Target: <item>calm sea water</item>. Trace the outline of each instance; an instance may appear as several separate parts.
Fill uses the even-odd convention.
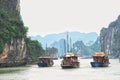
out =
[[[51,67],[41,68],[36,65],[32,65],[24,67],[5,68],[0,68],[0,80],[120,80],[120,64],[118,60],[119,59],[110,59],[110,63],[109,67],[101,68],[92,68],[90,64],[90,61],[91,63],[92,59],[80,59],[80,68],[74,69],[62,69],[60,66],[60,64],[61,60],[56,60],[54,61],[55,63],[53,67]]]

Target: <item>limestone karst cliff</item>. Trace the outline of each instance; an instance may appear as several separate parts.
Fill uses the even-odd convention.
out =
[[[0,50],[0,62],[16,61],[21,61],[25,59],[26,51],[27,50],[26,45],[25,39],[27,30],[24,26],[24,25],[20,17],[20,0],[0,0],[0,45],[1,43]]]
[[[114,21],[109,24],[108,28],[103,28],[100,33],[100,51],[104,52],[104,53],[108,54],[112,57],[114,57],[114,58],[119,56],[120,54],[120,16],[118,16],[118,18]]]
[[[32,40],[31,39],[27,37],[27,33],[28,29],[29,28],[25,27],[20,14],[20,0],[0,0],[0,67],[4,67],[5,66],[9,67],[14,66],[24,65],[24,61],[26,63],[32,64],[30,63],[36,63],[37,60],[39,56],[40,56],[45,53],[44,49],[43,49],[41,44],[38,41]],[[2,66],[2,63],[6,63],[4,64]]]

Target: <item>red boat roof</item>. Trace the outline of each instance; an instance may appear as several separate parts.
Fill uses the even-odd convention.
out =
[[[64,57],[68,57],[77,56],[79,55],[72,53],[66,53]]]
[[[99,57],[107,56],[105,53],[101,52],[97,52],[94,56],[101,56]]]

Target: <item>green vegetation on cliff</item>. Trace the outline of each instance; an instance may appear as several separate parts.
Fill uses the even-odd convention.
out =
[[[45,50],[43,50],[42,45],[36,40],[31,40],[30,38],[26,38],[27,48],[27,54],[30,59],[34,61],[35,59],[43,54],[45,54]]]
[[[21,19],[20,21],[20,17],[19,13],[16,12],[16,16],[15,14],[13,18],[13,16],[9,16],[7,13],[9,12],[5,9],[4,8],[0,9],[0,53],[2,53],[4,48],[5,43],[11,44],[11,40],[15,38],[17,39],[18,38],[24,38],[26,39],[27,51],[27,56],[31,58],[33,60],[37,58],[35,57],[37,57],[45,53],[45,52],[42,47],[40,43],[37,41],[33,41],[28,38],[27,39],[27,34],[28,28],[24,26],[23,22],[22,21]]]
[[[17,16],[15,15],[14,17],[10,17],[7,13],[9,12],[5,9],[3,8],[1,9],[0,10],[0,45],[1,43],[0,48],[0,53],[4,52],[3,51],[3,50],[5,43],[9,43],[10,44],[11,39],[14,38],[26,38],[26,34],[28,30],[28,28],[26,27],[24,27],[24,25],[22,21],[23,20],[19,20],[19,15],[16,11]]]

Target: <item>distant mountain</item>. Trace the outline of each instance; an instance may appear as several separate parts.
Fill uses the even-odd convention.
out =
[[[54,47],[58,49],[59,56],[60,55],[62,55],[66,53],[67,52],[66,48],[66,44],[65,39],[61,39],[58,41],[56,41],[50,45],[50,47]]]
[[[88,46],[84,45],[83,41],[75,41],[77,42],[70,44],[72,45],[68,44],[68,49],[67,47],[65,39],[60,39],[62,40],[57,41],[50,45],[52,47],[54,47],[58,49],[58,51],[59,55],[63,55],[68,51],[75,53],[80,54],[81,58],[83,56],[89,56],[93,54],[98,51],[99,51],[99,39],[98,39],[94,42],[95,43],[90,46]]]
[[[80,56],[89,56],[95,53],[96,52],[92,49],[91,48],[90,46],[83,45],[85,44],[81,41],[76,41],[73,45],[73,50],[72,48],[74,54],[75,53],[80,54]]]
[[[96,40],[98,36],[98,34],[94,32],[88,33],[82,33],[78,32],[74,31],[76,32],[70,32],[68,33],[69,37],[69,39],[70,37],[72,41],[71,42],[73,43],[77,41],[83,41],[84,44],[88,46],[92,45]],[[32,36],[30,36],[31,40],[38,40],[42,45],[45,50],[46,44],[48,48],[49,47],[54,43],[57,42],[62,39],[65,39],[66,41],[67,32],[62,32],[64,33],[55,34],[51,34],[44,36],[46,37],[41,37],[40,35]]]

